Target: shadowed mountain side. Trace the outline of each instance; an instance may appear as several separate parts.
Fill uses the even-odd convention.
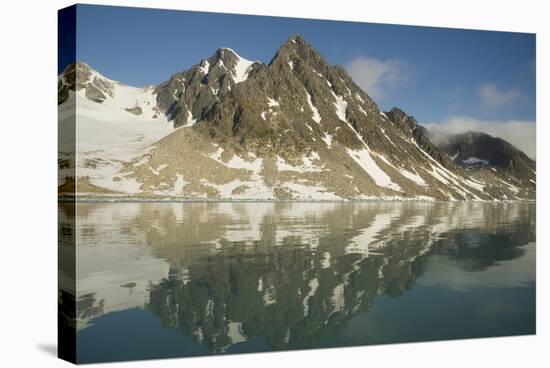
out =
[[[517,183],[516,185],[523,187],[529,187],[534,190],[536,186],[536,163],[524,153],[503,139],[479,132],[468,132],[466,133],[453,135],[448,137],[439,144],[440,149],[452,158],[455,163],[473,171],[480,171],[484,169],[488,169],[508,175],[510,180]]]

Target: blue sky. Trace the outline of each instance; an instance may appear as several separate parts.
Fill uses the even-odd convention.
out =
[[[268,63],[278,48],[291,34],[300,34],[332,64],[342,64],[361,87],[373,96],[382,109],[399,106],[425,123],[442,123],[453,117],[465,117],[479,121],[503,122],[512,120],[526,122],[535,122],[535,35],[529,34],[479,31],[348,22],[174,11],[115,7],[79,6],[77,26],[77,58],[86,62],[108,77],[131,85],[140,86],[162,82],[175,72],[183,70],[211,55],[219,47],[230,47],[246,58]]]

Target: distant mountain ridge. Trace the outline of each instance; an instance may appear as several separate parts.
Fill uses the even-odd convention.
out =
[[[222,199],[377,200],[452,200],[535,199],[535,180],[525,170],[472,170],[450,158],[448,147],[438,147],[431,142],[428,132],[412,117],[396,107],[385,113],[380,110],[372,98],[353,82],[342,67],[329,65],[301,36],[292,36],[278,50],[269,64],[246,60],[229,48],[222,48],[188,69],[177,73],[160,85],[139,89],[106,78],[84,63],[71,64],[59,77],[60,129],[70,126],[72,116],[60,113],[75,105],[78,147],[75,160],[67,149],[60,148],[60,160],[65,163],[60,171],[60,192],[70,194],[74,188],[82,195],[145,198]],[[76,178],[72,177],[68,168],[76,168]]]
[[[452,135],[439,144],[440,149],[452,158],[455,163],[469,169],[478,169],[484,167],[490,167],[505,171],[527,186],[536,180],[536,163],[523,152],[508,142],[502,139],[485,133],[469,131],[465,133]]]

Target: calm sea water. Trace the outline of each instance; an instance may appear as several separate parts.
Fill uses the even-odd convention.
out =
[[[358,345],[527,334],[535,334],[535,205],[526,203],[160,203],[80,203],[76,212],[66,205],[59,205],[61,239],[72,233],[76,238],[77,361],[93,362]]]

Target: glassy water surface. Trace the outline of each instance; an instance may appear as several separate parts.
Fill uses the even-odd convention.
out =
[[[75,214],[66,204],[59,204],[60,235],[71,233],[76,235],[77,358],[79,362],[92,362],[342,346],[525,334],[535,333],[535,204],[527,203],[220,203],[79,203]]]

